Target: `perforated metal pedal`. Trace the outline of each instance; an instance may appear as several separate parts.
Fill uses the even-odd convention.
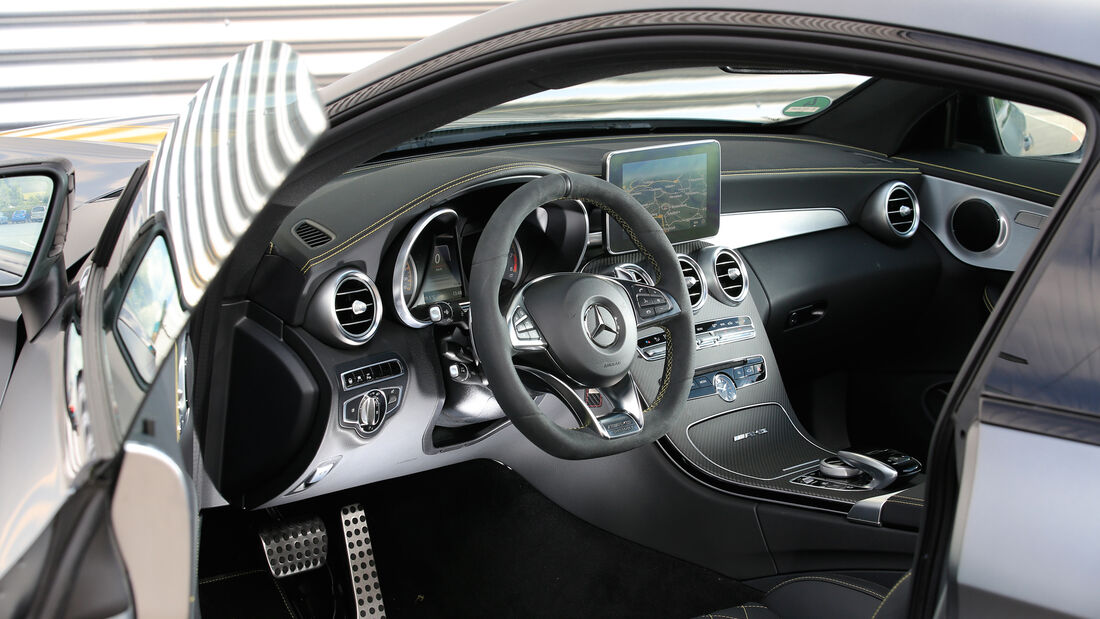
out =
[[[365,514],[360,504],[353,504],[341,508],[341,518],[352,583],[352,589],[356,605],[357,616],[366,619],[384,619],[385,613],[380,583]]]
[[[260,536],[270,571],[277,578],[281,578],[321,567],[326,562],[328,545],[327,532],[321,518],[312,519],[280,524],[260,532]]]

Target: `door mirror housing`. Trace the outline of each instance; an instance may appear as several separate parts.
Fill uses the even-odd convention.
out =
[[[46,280],[62,260],[62,251],[67,233],[75,180],[71,163],[62,159],[0,165],[0,297],[20,297],[35,290]]]

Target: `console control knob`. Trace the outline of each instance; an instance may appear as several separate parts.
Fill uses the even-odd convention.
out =
[[[819,468],[822,475],[832,478],[851,478],[859,476],[863,471],[860,469],[849,465],[836,456],[821,459]]]
[[[736,400],[737,396],[736,386],[733,380],[725,374],[719,373],[714,376],[712,383],[718,396],[723,400],[727,402],[732,402]]]
[[[388,403],[385,394],[381,391],[376,389],[368,392],[361,398],[358,409],[358,421],[360,426],[366,431],[370,431],[376,429],[381,423],[385,414],[386,408]]]

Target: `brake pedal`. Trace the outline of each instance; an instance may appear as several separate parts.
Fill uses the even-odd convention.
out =
[[[369,619],[384,619],[385,613],[380,583],[365,514],[360,504],[352,504],[341,508],[341,518],[345,544],[352,581],[352,585],[358,617]]]
[[[326,529],[321,519],[316,517],[310,519],[280,524],[260,531],[260,536],[270,571],[277,579],[315,569],[324,565],[327,557],[328,542]]]

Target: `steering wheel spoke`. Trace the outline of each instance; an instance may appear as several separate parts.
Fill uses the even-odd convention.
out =
[[[553,373],[534,367],[517,365],[516,369],[528,390],[551,394],[567,407],[579,424],[570,430],[591,433],[609,441],[638,433],[644,428],[644,416],[641,398],[634,382],[629,374],[612,386],[601,388],[590,388],[562,378]]]
[[[692,385],[695,339],[689,298],[675,251],[658,222],[626,192],[600,179],[581,174],[560,173],[533,180],[509,195],[486,224],[473,255],[470,280],[471,334],[491,389],[499,404],[520,432],[548,453],[561,458],[578,459],[617,454],[656,441],[672,428]],[[499,296],[511,242],[524,219],[542,204],[565,198],[593,201],[615,217],[637,248],[653,263],[659,288],[582,272],[548,273],[525,284],[501,314]],[[660,381],[659,390],[647,410],[629,373],[637,355],[638,328],[659,325],[666,331],[669,352]],[[554,394],[579,422],[576,427],[564,427],[553,415],[564,412],[539,407],[531,394]]]
[[[517,294],[510,307],[507,317],[509,339],[513,350],[513,354],[536,351],[542,351],[546,349],[547,343],[537,325],[524,305],[522,294]]]

